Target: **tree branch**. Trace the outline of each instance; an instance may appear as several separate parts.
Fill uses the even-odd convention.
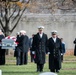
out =
[[[2,27],[3,31],[4,29],[4,27],[2,22],[0,18],[0,23]]]
[[[14,18],[12,22],[12,24],[14,20],[18,18],[16,17],[18,17],[20,13],[20,8],[18,13]]]
[[[14,14],[16,10],[16,6],[15,5],[13,13],[10,15],[9,19],[10,21],[10,19]]]
[[[2,8],[3,10],[3,8],[0,4],[0,13],[1,15],[0,16],[2,20],[4,19],[3,12]]]
[[[22,16],[26,8],[27,7],[25,7],[22,12],[16,23],[12,29],[11,30],[11,34],[12,32],[16,27],[18,24],[18,23]]]

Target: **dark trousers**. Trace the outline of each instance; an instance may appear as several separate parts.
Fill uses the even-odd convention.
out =
[[[25,53],[23,52],[18,51],[17,53],[18,53],[16,57],[17,62],[15,63],[18,65],[23,65],[25,61]]]
[[[43,70],[44,64],[37,64],[37,71],[38,71],[42,72]]]
[[[3,49],[2,51],[0,48],[0,65],[5,65],[5,50]]]
[[[49,71],[54,72],[55,72],[55,69],[52,69]]]
[[[49,70],[52,72],[57,72],[59,70],[58,67],[57,63],[58,65],[57,59],[58,58],[54,57],[54,68]]]
[[[27,51],[24,55],[24,64],[27,64],[28,62],[28,55]]]
[[[20,65],[24,65],[25,63],[25,53],[23,52],[21,52],[21,57],[20,58],[21,62]]]
[[[0,55],[0,65],[5,65],[5,55]]]
[[[63,62],[63,55],[61,55],[61,62]]]
[[[17,53],[16,60],[17,60],[16,64],[18,65],[22,65],[27,64],[28,57],[28,53],[26,53],[18,51]]]
[[[34,60],[34,53],[33,55],[31,51],[30,55],[31,57],[31,62],[35,61]]]
[[[20,65],[21,63],[21,58],[20,60],[21,56],[21,52],[19,51],[17,51],[16,54],[16,65]]]

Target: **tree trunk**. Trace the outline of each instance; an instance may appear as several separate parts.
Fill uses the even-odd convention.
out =
[[[10,34],[9,29],[9,25],[8,12],[8,8],[6,6],[5,11],[5,15],[6,13],[5,18],[5,26],[4,31],[5,37],[9,36],[9,32]],[[6,55],[10,54],[9,53],[9,50],[6,50]]]

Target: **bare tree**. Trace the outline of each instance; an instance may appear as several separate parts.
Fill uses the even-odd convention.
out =
[[[25,10],[24,12],[28,5],[29,4],[29,0],[20,0],[19,2],[18,0],[0,0],[0,25],[1,25],[1,28],[2,29],[5,35],[6,36],[10,35],[16,27],[18,25],[18,23]],[[10,27],[11,23],[13,23],[13,25]],[[10,23],[10,22],[12,22]]]

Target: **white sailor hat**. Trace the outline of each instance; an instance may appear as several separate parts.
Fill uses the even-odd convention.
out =
[[[38,29],[44,29],[44,26],[38,26]]]
[[[17,32],[16,35],[19,35],[20,33],[21,32]]]
[[[26,33],[26,31],[25,30],[21,30],[20,33]]]
[[[53,34],[57,34],[57,32],[58,31],[54,30],[50,33]]]

